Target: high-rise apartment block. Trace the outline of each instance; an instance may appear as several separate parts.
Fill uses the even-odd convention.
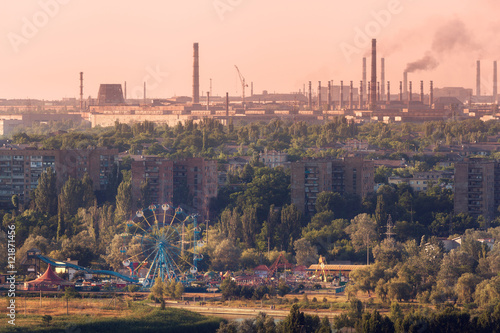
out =
[[[217,197],[217,162],[203,159],[204,158],[191,158],[174,161],[155,156],[135,156],[132,165],[132,197],[133,203],[137,205],[143,198],[141,189],[147,180],[147,193],[150,203],[162,204],[163,203],[172,203],[176,200],[181,199],[179,203],[189,207],[206,219],[210,218],[210,199]]]
[[[81,179],[85,173],[88,173],[93,182],[94,191],[102,191],[106,189],[112,172],[118,172],[114,166],[117,160],[118,150],[102,148],[90,149],[58,150],[48,150],[13,145],[6,147],[0,148],[0,205],[7,205],[11,203],[11,198],[14,194],[18,194],[21,204],[29,201],[30,192],[37,187],[39,177],[45,169],[52,166],[57,176],[56,188],[60,189],[66,180],[70,177]]]
[[[342,195],[347,194],[355,194],[364,197],[374,190],[374,161],[366,160],[360,157],[348,157],[343,159],[321,160],[307,160],[296,162],[291,164],[291,202],[307,214],[314,213],[317,195],[323,191],[336,192]]]
[[[498,161],[476,158],[472,158],[464,161],[455,163],[455,178],[454,209],[455,213],[466,213],[476,217],[482,215],[488,219],[492,219],[500,203],[500,164]]]

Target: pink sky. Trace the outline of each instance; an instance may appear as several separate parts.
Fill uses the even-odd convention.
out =
[[[254,81],[254,91],[284,92],[297,91],[310,79],[317,88],[317,81],[354,81],[357,87],[361,78],[361,58],[369,53],[369,46],[356,44],[356,31],[367,29],[378,42],[378,55],[386,57],[386,80],[392,81],[394,89],[408,63],[430,55],[440,65],[430,70],[411,73],[409,77],[412,81],[433,80],[436,87],[451,86],[475,87],[475,60],[482,59],[483,86],[482,93],[491,95],[492,62],[500,58],[500,4],[494,0],[459,1],[399,0],[354,1],[242,0],[134,1],[130,0],[25,0],[21,1],[3,1],[0,5],[1,35],[0,68],[0,98],[24,98],[57,99],[64,97],[79,97],[79,71],[85,72],[85,96],[96,96],[100,83],[122,83],[127,80],[129,96],[142,96],[142,81],[148,80],[148,97],[169,97],[175,95],[192,95],[192,43],[200,43],[200,92],[209,89],[209,78],[213,79],[213,93],[237,95],[242,92],[234,65],[238,65],[248,83]],[[347,57],[343,50],[347,47],[356,51]],[[36,30],[28,29],[31,24],[37,24]]]

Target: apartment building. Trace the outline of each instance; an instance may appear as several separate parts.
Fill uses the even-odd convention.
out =
[[[307,160],[296,162],[291,164],[291,202],[294,204],[306,214],[311,214],[315,212],[315,206],[318,193],[326,191],[336,192],[342,195],[347,194],[355,194],[364,197],[374,190],[374,166],[373,161],[365,160],[360,157],[348,157],[343,159],[321,160]]]
[[[218,177],[216,161],[211,161],[200,158],[192,158],[174,161],[155,156],[133,156],[132,169],[132,199],[137,208],[140,208],[140,202],[143,198],[141,188],[146,181],[148,182],[147,193],[150,202],[158,204],[167,203],[172,203],[176,200],[182,200],[179,203],[187,206],[192,209],[205,219],[210,218],[210,200],[217,196]]]
[[[466,213],[476,217],[482,215],[488,219],[492,219],[494,217],[496,210],[500,203],[500,164],[496,161],[477,158],[472,158],[464,161],[455,163],[455,178],[454,209],[455,213]]]
[[[79,180],[87,172],[93,182],[94,191],[106,190],[112,172],[116,172],[114,166],[117,161],[118,150],[103,148],[72,150],[47,150],[17,145],[11,145],[0,148],[0,205],[10,205],[12,195],[17,194],[21,203],[29,202],[29,193],[37,187],[40,175],[49,167],[53,168],[57,175],[56,185],[59,190],[70,176]]]

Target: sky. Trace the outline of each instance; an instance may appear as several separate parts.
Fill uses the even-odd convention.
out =
[[[378,57],[386,57],[386,79],[392,82],[393,94],[406,68],[413,70],[408,78],[415,82],[433,80],[435,87],[462,86],[475,89],[476,60],[481,60],[483,94],[492,94],[493,60],[500,60],[500,2],[496,0],[457,1],[445,0],[365,0],[343,1],[321,0],[302,1],[296,0],[188,0],[182,1],[160,0],[25,0],[21,1],[1,1],[0,9],[0,98],[54,99],[79,97],[79,73],[84,72],[84,96],[96,97],[100,83],[127,83],[127,96],[142,98],[143,81],[148,83],[148,97],[192,96],[193,42],[199,42],[200,57],[200,93],[208,91],[212,80],[212,95],[241,95],[241,85],[235,68],[236,64],[248,83],[254,82],[254,93],[298,91],[311,80],[315,89],[320,80],[325,86],[328,80],[360,83],[362,56],[370,56],[371,38],[377,38]]]

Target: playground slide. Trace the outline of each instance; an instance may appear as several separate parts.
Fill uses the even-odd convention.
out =
[[[130,277],[123,275],[113,271],[101,270],[95,270],[72,264],[67,262],[57,261],[53,259],[46,257],[42,255],[38,255],[38,258],[46,263],[59,267],[67,267],[72,268],[79,271],[83,271],[90,274],[98,274],[109,275],[114,276],[128,282],[133,283],[138,283],[139,281]]]

